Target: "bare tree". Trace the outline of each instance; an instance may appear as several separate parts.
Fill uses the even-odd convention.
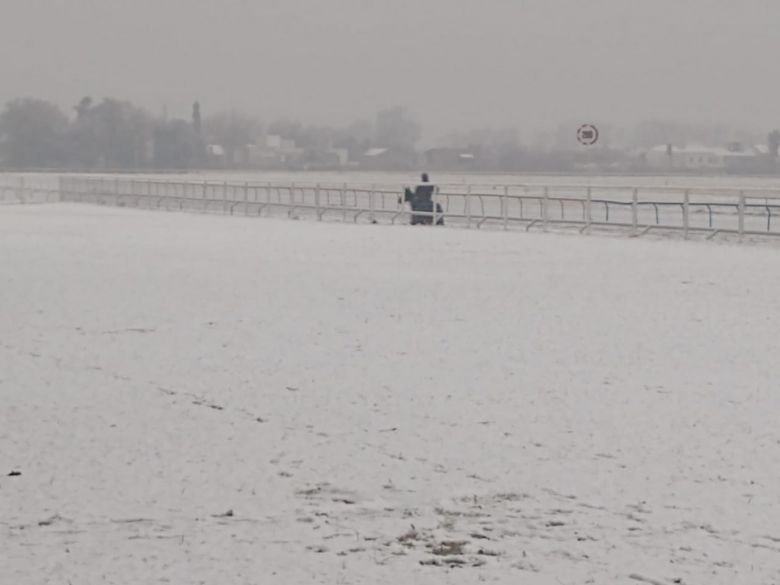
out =
[[[118,169],[123,168],[138,168],[148,165],[147,151],[152,138],[153,124],[150,116],[143,110],[126,101],[107,99],[96,105],[88,98],[83,98],[76,108],[77,118],[71,130],[71,146],[75,153],[79,165],[88,168]]]
[[[229,165],[234,165],[240,162],[239,157],[245,162],[248,146],[255,143],[262,128],[261,123],[254,117],[235,111],[218,113],[205,119],[204,124],[208,140],[223,147]]]
[[[48,167],[59,167],[66,162],[66,147],[65,143],[69,121],[66,115],[55,105],[47,101],[29,98],[10,101],[0,116],[0,141],[1,153],[6,165],[19,168]]]
[[[413,150],[422,135],[422,125],[410,115],[406,108],[399,106],[377,112],[375,131],[375,146],[394,148],[402,150]]]

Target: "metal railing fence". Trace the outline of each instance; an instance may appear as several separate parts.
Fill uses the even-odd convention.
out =
[[[572,228],[584,233],[604,229],[620,229],[638,237],[653,231],[678,231],[686,238],[696,233],[711,239],[719,234],[762,236],[780,236],[780,188],[733,188],[615,185],[552,184],[441,184],[437,189],[434,200],[440,204],[447,224],[473,228],[489,226],[505,229],[533,229]],[[63,175],[54,182],[35,184],[23,179],[0,183],[0,202],[82,202],[143,208],[251,215],[282,215],[327,220],[396,223],[408,221],[411,215],[438,217],[435,205],[433,212],[415,212],[398,201],[404,187],[398,184],[201,181],[138,178],[134,176],[85,176]]]

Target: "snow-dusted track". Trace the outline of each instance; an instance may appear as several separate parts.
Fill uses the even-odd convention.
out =
[[[780,302],[776,251],[758,247],[431,229],[247,219],[74,205],[3,206],[0,218],[0,582],[18,585],[46,583],[285,583],[561,583],[768,584],[780,581],[780,442],[777,367]]]

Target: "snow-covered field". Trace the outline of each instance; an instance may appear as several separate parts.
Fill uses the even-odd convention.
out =
[[[0,223],[0,584],[404,584],[408,583],[607,584],[770,585],[780,583],[780,396],[776,363],[780,354],[780,262],[774,249],[711,244],[249,219],[60,204],[2,207]]]

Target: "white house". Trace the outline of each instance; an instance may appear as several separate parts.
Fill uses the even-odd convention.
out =
[[[745,145],[740,142],[729,143],[725,148],[716,148],[699,145],[689,145],[683,148],[670,145],[661,145],[652,149],[645,154],[647,164],[653,169],[662,170],[689,171],[713,171],[722,170],[730,172],[753,172],[761,170],[765,166],[769,156],[768,148],[764,145]]]
[[[646,160],[649,166],[656,169],[687,170],[717,170],[726,168],[726,156],[730,153],[725,149],[713,148],[700,145],[690,145],[683,147],[679,147],[671,145],[661,145],[655,147],[646,153]]]

